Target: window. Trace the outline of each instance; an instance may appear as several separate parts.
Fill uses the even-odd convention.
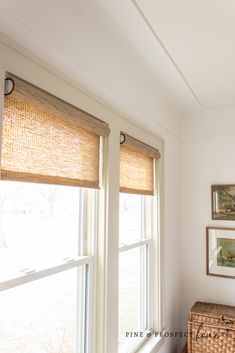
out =
[[[159,181],[157,169],[160,152],[123,132],[119,155],[118,137],[121,125],[132,127],[127,121],[110,118],[113,130],[108,140],[109,125],[92,116],[11,74],[7,74],[7,79],[13,79],[15,84],[13,92],[6,96],[4,102],[4,116],[2,128],[0,197],[0,319],[1,346],[4,353],[135,353],[144,342],[149,331],[158,328],[155,315],[158,299],[158,230]],[[120,156],[120,176],[118,165]]]
[[[78,339],[76,334],[78,329],[77,324],[83,321],[82,313],[79,309],[77,296],[81,296],[84,288],[78,286],[78,282],[82,277],[85,270],[84,265],[83,265],[52,275],[43,278],[36,281],[32,281],[0,293],[0,316],[1,338],[1,348],[4,353],[10,353],[14,352],[23,353],[33,353],[31,352],[45,353],[76,352],[76,348],[83,337],[81,332]]]
[[[152,286],[153,279],[152,266],[152,259],[154,235],[154,222],[157,222],[157,214],[154,218],[155,184],[155,160],[160,157],[159,152],[124,134],[123,137],[124,142],[121,146],[120,165],[120,190],[123,191],[120,196],[119,250],[119,353],[133,352],[141,344],[153,327]]]
[[[151,229],[151,224],[146,224],[151,218],[150,214],[146,217],[147,206],[151,211],[151,199],[147,196],[128,194],[120,194],[120,231],[119,264],[119,337],[120,351],[124,351],[128,347],[134,345],[132,336],[130,341],[128,333],[141,332],[146,333],[152,326],[151,314],[149,309],[150,301],[150,285],[149,281],[150,269],[151,239],[152,230]]]
[[[36,351],[40,353],[55,352],[76,352],[78,345],[82,343],[79,352],[87,352],[83,349],[88,343],[88,311],[91,304],[88,293],[92,284],[92,274],[94,263],[94,250],[91,242],[95,235],[95,229],[89,229],[87,222],[94,224],[96,191],[72,187],[16,182],[1,181],[1,216],[0,223],[1,235],[0,263],[1,269],[0,300],[0,325],[2,333],[2,343],[5,353]]]
[[[90,353],[92,347],[93,307],[93,293],[95,266],[97,219],[98,214],[97,201],[100,185],[102,136],[107,136],[109,130],[107,125],[74,107],[12,75],[8,74],[15,82],[15,88],[12,94],[5,97],[4,108],[4,118],[2,130],[0,204],[0,265],[1,269],[0,280],[0,320],[1,344],[4,353],[33,353]]]

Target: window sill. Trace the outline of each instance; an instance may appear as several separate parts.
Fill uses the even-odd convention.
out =
[[[160,349],[162,346],[164,342],[164,337],[156,337],[152,336],[148,338],[143,344],[136,352],[137,353],[157,353]]]

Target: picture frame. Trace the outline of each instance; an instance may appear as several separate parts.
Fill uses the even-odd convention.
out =
[[[211,188],[211,199],[212,215],[212,219],[215,220],[235,220],[235,185],[233,184],[229,184],[225,185],[212,185]]]
[[[211,227],[206,227],[206,269],[207,275],[235,279],[235,228]]]

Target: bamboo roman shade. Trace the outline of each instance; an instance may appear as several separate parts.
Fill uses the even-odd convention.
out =
[[[161,158],[158,150],[143,143],[125,134],[121,133],[122,138],[120,148],[120,192],[139,194],[146,195],[154,195],[154,160]]]
[[[24,181],[31,182],[77,186],[95,188],[99,188],[100,144],[100,137],[109,135],[109,129],[108,125],[92,116],[38,88],[8,73],[7,78],[13,78],[15,85],[13,92],[9,95],[5,96],[4,107],[4,117],[2,131],[1,166],[1,178],[7,180]]]

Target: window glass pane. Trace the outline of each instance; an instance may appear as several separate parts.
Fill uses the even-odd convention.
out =
[[[15,270],[22,270],[26,268],[40,269],[40,267],[48,267],[68,257],[74,257],[79,255],[79,247],[82,239],[79,239],[79,233],[83,234],[82,224],[83,220],[82,203],[82,194],[86,189],[75,187],[15,182],[2,181],[0,183],[0,267],[5,269],[3,274],[2,272],[0,280],[4,280],[3,276],[9,277]]]
[[[147,284],[146,273],[146,246],[140,246],[140,247],[125,251],[120,253],[119,258],[119,346],[125,345],[129,340],[126,336],[126,332],[142,331],[146,331],[147,302],[146,297]]]
[[[1,352],[8,353],[76,353],[76,345],[80,345],[77,336],[77,329],[82,321],[84,308],[78,308],[78,296],[82,294],[83,289],[83,285],[78,286],[78,281],[83,274],[83,266],[78,269],[73,269],[26,284],[4,291],[0,293],[0,324]]]
[[[140,195],[121,193],[120,196],[120,223],[119,227],[120,231],[119,240],[120,244],[125,244],[130,243],[142,238],[142,198],[144,198]]]

